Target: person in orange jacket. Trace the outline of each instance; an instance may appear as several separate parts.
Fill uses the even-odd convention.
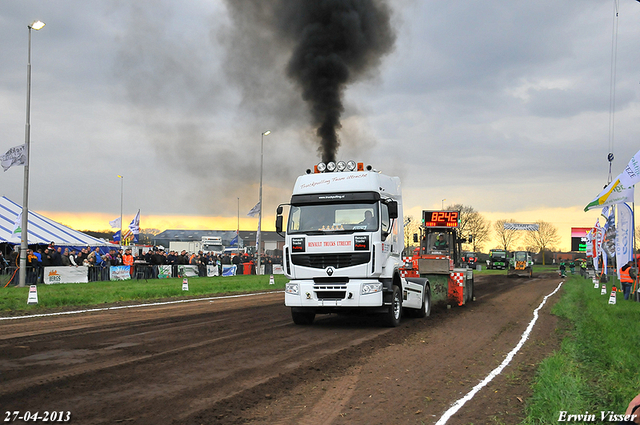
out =
[[[130,248],[127,248],[122,258],[123,260],[123,265],[127,265],[130,266],[130,275],[133,275],[134,263],[134,256],[133,256]]]
[[[620,282],[621,282],[625,300],[628,300],[629,298],[632,286],[636,278],[636,274],[633,268],[633,261],[629,261],[628,263],[621,267],[620,272]]]

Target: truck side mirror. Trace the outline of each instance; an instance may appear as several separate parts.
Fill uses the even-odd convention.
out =
[[[397,219],[398,217],[398,205],[397,201],[389,201],[385,204],[387,204],[389,216],[390,219]]]
[[[468,238],[468,243],[472,244],[471,243],[473,242],[473,238],[474,237],[470,236]]]
[[[283,208],[280,204],[277,208],[277,215],[282,215],[283,211]]]
[[[275,226],[277,234],[278,233],[282,233],[283,219],[282,215],[281,214],[280,216],[281,212],[280,210],[278,216],[277,214]],[[279,210],[283,209],[280,207],[279,207]]]
[[[418,242],[418,234],[414,233],[413,236],[413,242],[416,243]]]

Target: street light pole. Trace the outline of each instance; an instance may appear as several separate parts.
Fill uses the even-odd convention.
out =
[[[261,245],[260,241],[261,237],[261,231],[262,209],[262,198],[263,176],[263,148],[264,136],[270,135],[271,131],[267,130],[261,134],[261,149],[260,172],[259,200],[259,218],[258,229],[256,238],[257,256],[257,267],[256,274],[259,275],[260,274],[261,260],[261,254],[260,249]]]
[[[31,29],[40,30],[46,25],[40,21],[33,21],[28,27],[28,52],[27,75],[27,88],[26,111],[25,141],[26,159],[24,170],[23,204],[22,211],[21,236],[20,259],[19,264],[20,268],[19,281],[18,286],[22,287],[26,286],[26,276],[27,272],[26,268],[27,260],[28,238],[28,198],[29,176],[30,150],[30,109],[31,87]]]
[[[119,175],[116,176],[121,179],[121,205],[120,224],[120,245],[122,248],[122,242],[123,220],[123,180],[124,180],[123,176]]]

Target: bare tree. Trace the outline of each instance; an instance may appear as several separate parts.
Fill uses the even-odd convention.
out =
[[[460,211],[460,217],[459,236],[467,241],[470,236],[472,236],[472,244],[464,244],[467,248],[471,245],[471,249],[476,252],[482,248],[484,244],[489,240],[490,232],[490,222],[487,220],[471,206],[467,206],[460,204],[457,204],[447,207],[447,210],[455,210]]]
[[[542,253],[543,259],[543,266],[545,263],[544,251],[552,248],[560,242],[560,238],[556,227],[548,222],[539,221],[535,223],[539,226],[538,231],[527,231],[525,239],[525,245],[530,249]]]
[[[515,223],[514,219],[505,220],[507,219],[502,219],[494,222],[493,228],[496,234],[498,242],[500,243],[501,248],[507,251],[513,250],[514,246],[518,242],[522,235],[521,231],[513,229],[505,229],[505,223]]]

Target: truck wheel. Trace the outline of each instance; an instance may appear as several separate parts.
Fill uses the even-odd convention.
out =
[[[474,290],[475,292],[474,285],[474,281],[472,278],[471,280],[466,283],[469,285],[469,286],[467,290],[467,298],[465,302],[465,303],[470,302],[472,302],[474,299]]]
[[[420,309],[406,308],[403,309],[403,315],[413,318],[423,318],[429,316],[431,311],[431,296],[428,286],[423,294],[422,304]]]
[[[314,312],[305,311],[304,309],[300,309],[292,308],[291,311],[293,322],[297,325],[310,325],[313,323],[315,316]]]
[[[392,303],[388,308],[388,310],[385,314],[385,321],[388,327],[395,327],[399,326],[401,320],[402,312],[402,298],[400,290],[398,286],[394,284],[393,288]]]
[[[419,310],[418,317],[422,318],[430,316],[431,310],[431,297],[430,290],[429,288],[425,288],[424,298],[423,301],[422,308]]]

